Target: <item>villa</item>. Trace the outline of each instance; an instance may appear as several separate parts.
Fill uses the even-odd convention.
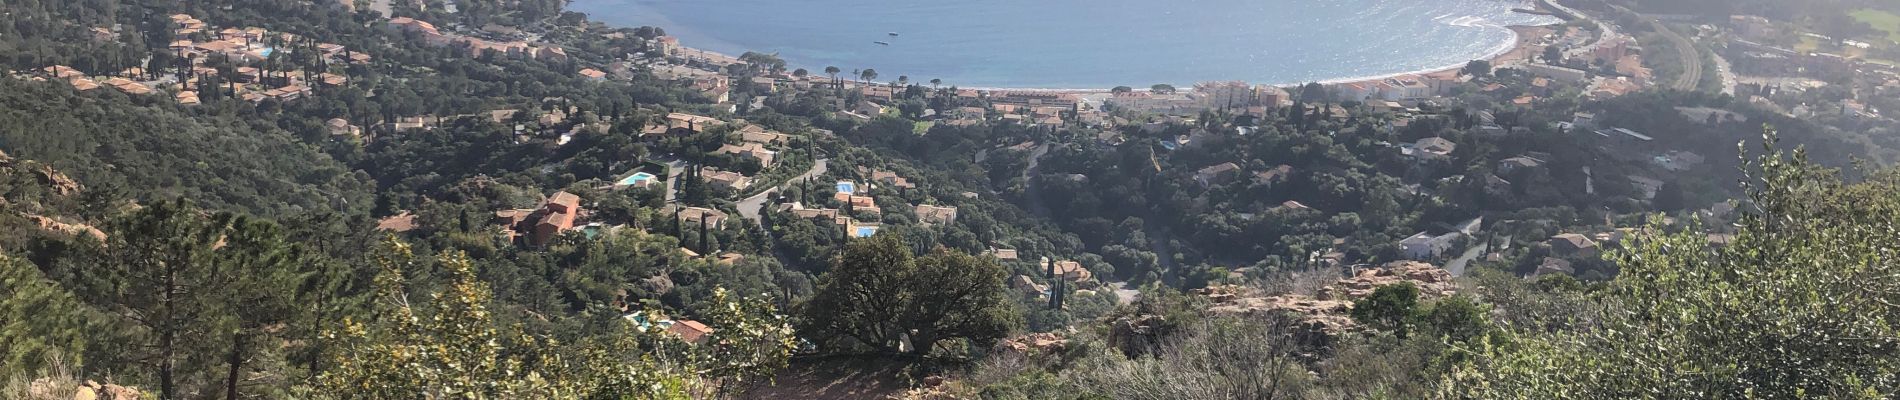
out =
[[[714,229],[721,229],[728,218],[728,214],[718,210],[699,207],[686,207],[678,211],[679,221],[689,225],[702,224]]]
[[[861,212],[878,213],[882,210],[877,206],[874,198],[867,196],[857,196],[841,192],[834,195],[834,199],[840,202],[854,212]]]
[[[1569,257],[1595,257],[1598,253],[1598,247],[1596,243],[1584,235],[1572,233],[1555,235],[1546,242],[1551,248],[1552,254]]]
[[[1059,261],[1048,265],[1053,278],[1058,278],[1068,280],[1074,282],[1082,282],[1092,279],[1092,272],[1086,269],[1077,261]]]
[[[563,232],[573,229],[582,212],[579,196],[563,191],[550,196],[539,209],[517,209],[497,211],[495,223],[502,227],[503,235],[511,242],[520,237],[522,231],[530,232],[529,244],[536,246],[544,245]]]
[[[757,143],[746,143],[739,145],[726,144],[716,151],[719,153],[733,155],[751,159],[758,161],[760,165],[769,168],[774,164],[777,155],[776,151],[769,150]]]
[[[1456,144],[1450,141],[1440,137],[1431,137],[1420,139],[1409,147],[1402,148],[1402,152],[1406,155],[1411,156],[1420,160],[1440,160],[1449,158],[1456,148]]]
[[[925,205],[920,205],[916,207],[915,212],[922,223],[929,225],[949,225],[954,223],[956,219],[958,210],[956,207],[948,207]]]
[[[608,73],[592,68],[587,68],[579,71],[578,73],[589,80],[602,81],[606,79]]]
[[[1236,163],[1228,162],[1202,168],[1195,174],[1195,178],[1202,186],[1211,186],[1225,183],[1232,178],[1235,174],[1239,172],[1240,168]]]
[[[1463,233],[1453,232],[1435,236],[1424,232],[1419,233],[1400,241],[1399,244],[1407,257],[1416,260],[1429,260],[1438,257],[1450,248],[1455,240],[1463,236]]]
[[[709,167],[701,170],[701,176],[713,187],[720,190],[743,191],[750,187],[752,180],[751,178],[739,173],[730,171],[725,171]]]
[[[740,129],[739,133],[743,142],[765,145],[782,145],[787,143],[788,139],[788,135],[772,131],[770,131],[756,125],[747,125]]]

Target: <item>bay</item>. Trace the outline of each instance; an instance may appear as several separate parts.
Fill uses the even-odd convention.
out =
[[[615,26],[656,26],[681,39],[683,45],[733,55],[749,51],[776,53],[794,67],[820,71],[830,65],[846,70],[876,69],[884,82],[905,75],[918,82],[942,78],[947,86],[1099,89],[1122,85],[1145,87],[1158,83],[1182,85],[1211,80],[1235,80],[1279,84],[1342,80],[1448,68],[1510,49],[1516,36],[1505,26],[1557,24],[1557,18],[1512,12],[1529,3],[1515,0],[963,0],[957,1],[877,0],[572,0],[570,9]]]

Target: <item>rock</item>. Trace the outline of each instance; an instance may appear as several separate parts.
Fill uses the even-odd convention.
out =
[[[643,289],[654,295],[659,295],[671,292],[675,286],[673,281],[667,276],[663,274],[647,278],[640,281]]]
[[[120,386],[119,385],[107,384],[104,388],[104,392],[110,400],[137,400],[143,398],[142,393],[134,387]]]
[[[1051,332],[1047,333],[1037,333],[1022,335],[1006,339],[997,344],[997,352],[1012,352],[1027,355],[1042,355],[1059,353],[1067,348],[1068,340],[1059,334]]]
[[[28,398],[33,399],[54,399],[58,397],[56,393],[60,392],[59,384],[50,378],[39,378],[30,383],[27,392]]]
[[[41,177],[42,183],[46,184],[55,193],[61,196],[68,196],[76,194],[83,190],[83,187],[76,181],[56,170],[51,165],[42,165],[37,171]]]
[[[92,387],[81,386],[76,391],[72,399],[75,400],[95,400],[99,399],[99,396]]]
[[[1109,338],[1110,344],[1129,357],[1135,357],[1146,354],[1155,349],[1159,339],[1171,330],[1172,326],[1168,322],[1166,318],[1158,315],[1138,315],[1140,316],[1124,317],[1112,323]]]
[[[54,233],[74,236],[85,235],[91,236],[98,241],[103,242],[107,240],[107,235],[101,230],[85,224],[70,224],[58,221],[54,219],[42,216],[34,215],[26,215],[27,218],[39,226],[42,230]]]
[[[1456,286],[1448,271],[1426,263],[1414,262],[1397,262],[1382,267],[1359,271],[1352,277],[1341,279],[1323,288],[1314,296],[1292,295],[1267,296],[1254,289],[1238,286],[1217,286],[1193,291],[1211,301],[1208,312],[1218,315],[1253,317],[1276,317],[1287,318],[1301,329],[1294,333],[1302,343],[1321,346],[1331,341],[1331,337],[1360,329],[1359,325],[1351,319],[1350,314],[1354,301],[1369,295],[1380,287],[1408,282],[1419,287],[1422,296],[1428,298],[1446,297],[1456,292]],[[1116,331],[1127,330],[1129,334],[1141,334],[1140,326],[1116,325]]]

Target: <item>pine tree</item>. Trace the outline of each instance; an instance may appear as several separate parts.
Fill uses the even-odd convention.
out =
[[[118,330],[105,326],[106,319],[57,283],[48,279],[36,266],[9,256],[0,256],[0,377],[34,376],[52,360],[82,366],[89,343],[107,340]]]
[[[116,223],[108,243],[91,248],[90,261],[100,266],[89,292],[113,314],[132,316],[128,321],[142,329],[140,353],[131,356],[155,370],[160,399],[177,399],[183,391],[181,381],[209,382],[222,380],[194,374],[211,372],[218,361],[225,361],[233,372],[243,366],[228,360],[250,357],[244,343],[267,326],[284,320],[296,308],[289,297],[296,289],[294,272],[298,257],[273,224],[227,214],[208,215],[185,203],[173,200],[145,208]],[[224,379],[227,393],[235,389],[235,380]],[[226,354],[228,358],[213,357],[208,354]],[[207,338],[222,338],[211,343]]]

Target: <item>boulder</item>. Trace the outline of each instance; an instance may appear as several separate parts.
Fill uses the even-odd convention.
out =
[[[61,196],[69,196],[79,193],[83,188],[77,181],[56,170],[51,165],[42,165],[37,171],[41,177],[42,183],[46,184],[53,192]]]
[[[1059,353],[1067,348],[1068,340],[1059,334],[1051,332],[1022,335],[1006,339],[997,345],[998,352],[1012,352],[1027,355],[1043,355]]]
[[[641,288],[654,295],[661,295],[671,292],[675,286],[674,282],[666,275],[662,274],[647,278],[640,281]]]

